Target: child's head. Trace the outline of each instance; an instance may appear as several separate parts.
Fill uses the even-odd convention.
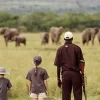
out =
[[[35,56],[33,59],[34,64],[37,66],[41,64],[42,60],[43,59],[39,56]]]
[[[9,74],[9,71],[8,73],[4,67],[0,67],[0,77],[4,77],[5,74]]]

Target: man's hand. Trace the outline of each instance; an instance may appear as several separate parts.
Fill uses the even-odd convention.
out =
[[[62,84],[62,82],[59,78],[58,80],[58,87],[61,88]]]
[[[82,86],[86,85],[84,83],[84,73],[81,74],[82,80]]]

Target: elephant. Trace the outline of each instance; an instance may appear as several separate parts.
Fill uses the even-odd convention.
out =
[[[64,31],[64,29],[61,25],[61,27],[51,27],[50,29],[51,39],[52,43],[59,44],[57,43],[61,43],[59,42],[60,38],[60,37]]]
[[[3,35],[8,28],[9,27],[4,27],[0,28],[0,35]]]
[[[26,45],[26,38],[21,36],[15,36],[11,39],[13,39],[14,42],[15,40],[15,44],[16,48],[18,45],[19,47],[21,43],[25,45]]]
[[[41,34],[40,32],[41,38],[41,44],[43,44],[44,45],[49,43],[49,32],[42,32]]]
[[[5,43],[7,47],[8,45],[8,41],[13,41],[13,39],[11,39],[15,36],[18,36],[20,33],[18,29],[14,28],[3,28],[2,32],[1,30],[1,35],[5,36],[4,37]]]
[[[100,45],[100,28],[99,31],[97,35],[97,37]]]
[[[88,46],[90,40],[92,43],[92,45],[94,45],[94,41],[95,37],[97,34],[99,30],[100,29],[96,27],[94,28],[86,28],[82,33],[82,43],[84,46],[86,42]]]

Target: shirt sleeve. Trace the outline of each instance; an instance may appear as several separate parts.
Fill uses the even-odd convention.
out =
[[[60,49],[58,49],[56,53],[55,62],[54,60],[54,65],[58,67],[61,67],[60,56],[61,52],[60,54]]]
[[[44,70],[43,79],[46,80],[50,77],[49,76],[46,70]]]
[[[31,81],[31,75],[29,71],[26,77],[27,80]]]
[[[78,54],[78,60],[81,62],[85,63],[83,55],[81,48],[80,47]]]
[[[12,86],[11,82],[9,81],[11,80],[8,80],[7,87],[10,89]]]

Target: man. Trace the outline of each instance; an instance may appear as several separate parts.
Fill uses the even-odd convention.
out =
[[[65,32],[64,36],[65,44],[59,48],[58,49],[57,51],[55,60],[54,65],[57,66],[57,75],[58,85],[61,89],[62,86],[62,100],[71,100],[71,93],[73,87],[74,99],[75,100],[82,100],[82,75],[84,75],[84,64],[85,64],[82,52],[80,47],[72,43],[73,37],[73,36],[72,32],[68,32],[70,31],[66,32]],[[60,73],[62,69],[62,82],[60,78]]]

